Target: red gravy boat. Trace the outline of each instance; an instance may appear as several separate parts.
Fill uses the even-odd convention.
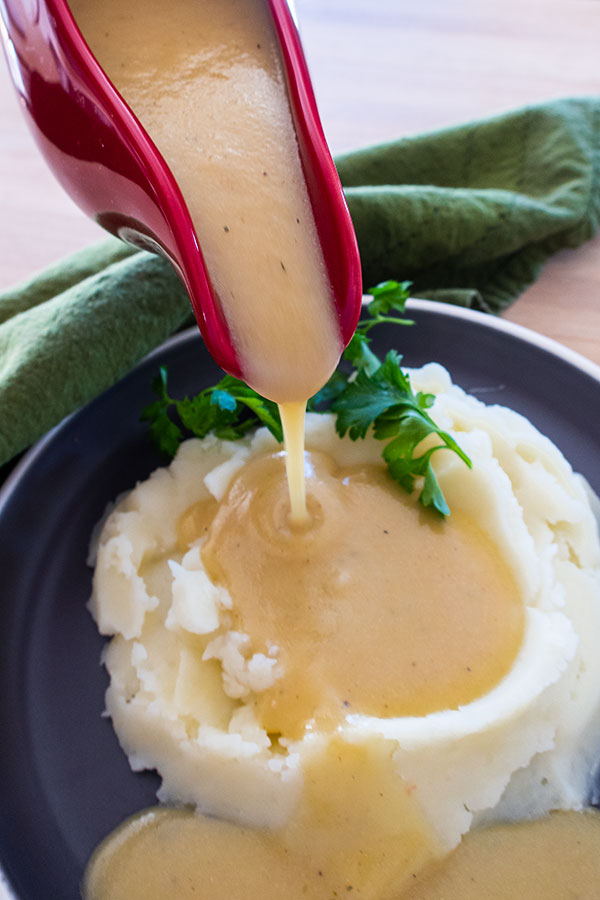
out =
[[[52,171],[78,205],[109,232],[134,245],[163,255],[171,261],[186,287],[206,346],[220,366],[231,374],[243,377],[226,322],[210,280],[188,210],[169,167],[131,110],[104,73],[82,37],[65,0],[0,0],[0,29],[11,75],[33,135]],[[264,0],[269,4],[281,50],[291,109],[306,183],[339,317],[344,345],[350,340],[359,318],[362,291],[359,255],[355,235],[339,179],[322,130],[307,66],[291,11],[285,0]]]

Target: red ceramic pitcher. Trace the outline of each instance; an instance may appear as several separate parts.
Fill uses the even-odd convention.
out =
[[[82,37],[65,0],[0,0],[0,27],[10,72],[31,130],[53,173],[80,207],[106,229],[129,243],[165,255],[174,265],[186,287],[203,337],[213,357],[228,373],[242,376],[229,331],[211,283],[188,210],[173,175],[145,130],[103,72]],[[291,109],[306,183],[335,299],[344,344],[352,337],[360,311],[361,295],[360,261],[354,232],[337,173],[325,141],[306,64],[293,16],[286,0],[268,0],[281,48]]]

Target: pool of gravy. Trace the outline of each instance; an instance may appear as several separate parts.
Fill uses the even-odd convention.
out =
[[[439,854],[436,839],[426,825],[413,796],[393,770],[392,745],[382,740],[363,746],[333,741],[323,755],[319,755],[307,766],[302,800],[286,826],[278,830],[254,829],[199,815],[188,809],[155,808],[144,812],[123,825],[97,850],[87,870],[83,893],[85,900],[247,900],[307,900],[324,900],[356,896],[366,900],[382,900],[408,881],[413,873]]]
[[[98,848],[86,872],[83,890],[84,900],[195,900],[326,900],[351,896],[372,900],[597,900],[600,881],[600,816],[596,811],[555,813],[538,820],[496,826],[470,832],[450,855],[443,857],[431,831],[424,825],[409,790],[392,772],[389,749],[384,742],[369,748],[333,744],[326,759],[308,771],[305,797],[288,824],[280,830],[253,829],[202,816],[189,809],[155,808],[136,815],[117,830]]]
[[[443,861],[429,865],[411,879],[410,889],[400,894],[397,900],[596,900],[600,895],[600,813],[591,809],[584,812],[556,812],[537,820],[501,825],[473,831],[466,835],[457,849]]]
[[[296,529],[287,522],[287,496],[278,453],[255,457],[235,476],[221,504],[201,503],[190,508],[179,521],[179,547],[184,552],[197,538],[203,538],[202,559],[211,580],[226,587],[233,601],[226,626],[249,635],[253,652],[268,653],[267,641],[276,647],[285,673],[254,701],[259,720],[268,733],[301,738],[308,721],[328,730],[350,712],[384,717],[425,714],[442,709],[455,709],[488,692],[510,670],[523,639],[524,621],[523,599],[510,570],[490,538],[467,517],[455,510],[446,522],[425,509],[390,478],[383,464],[340,467],[330,455],[313,451],[306,456],[309,526]]]

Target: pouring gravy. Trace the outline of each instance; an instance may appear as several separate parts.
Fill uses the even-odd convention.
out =
[[[109,78],[138,117],[171,168],[186,201],[213,284],[222,306],[245,380],[260,393],[281,405],[288,449],[292,519],[306,520],[302,463],[303,411],[307,399],[323,386],[337,365],[342,348],[339,324],[300,161],[275,35],[267,4],[261,0],[169,0],[144,0],[143,11],[137,0],[72,0],[70,5],[81,32]]]

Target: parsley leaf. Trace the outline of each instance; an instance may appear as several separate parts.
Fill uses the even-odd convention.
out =
[[[318,412],[333,411],[336,415],[336,430],[341,437],[347,434],[353,440],[364,438],[371,428],[374,438],[386,442],[381,452],[392,478],[410,494],[419,482],[419,503],[445,517],[450,513],[431,463],[432,455],[443,449],[453,451],[470,468],[472,463],[451,435],[439,428],[428,413],[435,399],[431,394],[413,392],[409,376],[401,367],[402,357],[394,350],[390,350],[382,361],[371,349],[369,333],[374,326],[384,324],[413,325],[411,320],[392,314],[403,313],[411,284],[406,282],[385,281],[367,291],[372,297],[343,356],[343,362],[326,384],[307,404],[308,410]],[[153,390],[159,399],[142,410],[141,419],[150,423],[150,433],[161,451],[172,458],[186,433],[201,437],[213,432],[219,438],[237,440],[259,425],[265,425],[279,442],[284,439],[277,405],[261,396],[240,380],[228,375],[194,397],[177,400],[168,395],[166,367],[162,367],[153,382]]]
[[[183,431],[171,419],[168,414],[170,400],[167,395],[167,372],[166,367],[162,366],[152,383],[152,389],[159,399],[142,410],[141,420],[150,422],[150,433],[153,440],[161,452],[170,457],[174,456],[180,443],[183,439]]]
[[[426,411],[434,403],[432,395],[421,392],[414,394],[409,377],[400,367],[401,357],[392,349],[371,375],[363,368],[332,403],[332,410],[337,414],[336,429],[342,438],[347,432],[351,439],[363,438],[372,426],[374,438],[387,441],[382,453],[392,477],[409,493],[413,491],[417,477],[423,479],[419,500],[424,506],[433,508],[442,516],[447,516],[449,511],[431,464],[432,454],[442,449],[452,449],[470,468],[471,462],[450,434],[439,428]],[[434,446],[421,447],[421,443],[433,435],[439,439]]]
[[[174,456],[180,443],[189,435],[201,438],[212,432],[221,439],[234,440],[242,438],[251,430],[260,425],[265,425],[278,441],[283,441],[282,427],[276,403],[262,397],[240,380],[228,375],[215,385],[201,391],[192,398],[188,397],[178,400],[168,395],[168,379],[166,367],[162,366],[157,377],[153,381],[152,386],[159,399],[142,410],[140,420],[150,422],[150,433],[159,450],[169,457]],[[176,423],[175,418],[179,420],[181,427]]]
[[[369,314],[371,318],[376,318],[385,315],[393,310],[404,312],[406,303],[410,295],[411,282],[405,281],[400,283],[388,280],[377,285],[367,290],[367,294],[372,296],[369,306]]]
[[[385,281],[367,291],[373,298],[366,307],[367,316],[359,321],[356,331],[344,353],[343,358],[349,362],[358,370],[366,370],[370,376],[379,368],[380,361],[369,347],[371,340],[367,334],[374,326],[384,324],[407,325],[413,325],[413,320],[387,315],[392,311],[404,312],[406,302],[409,296],[411,282],[405,282]]]
[[[380,376],[381,362],[371,377],[365,369],[359,370],[355,380],[348,382],[345,388],[334,401],[331,408],[337,413],[336,429],[339,435],[343,436],[348,432],[352,440],[365,437],[369,428],[378,417],[400,400],[400,396],[392,384],[386,383]]]

